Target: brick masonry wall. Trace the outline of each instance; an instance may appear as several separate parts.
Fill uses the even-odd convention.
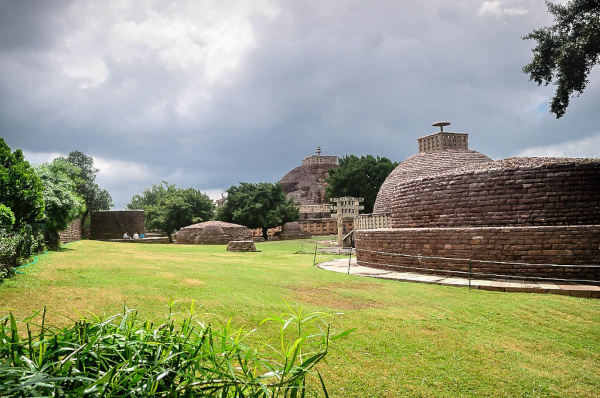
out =
[[[391,206],[391,228],[428,227],[499,226],[570,225],[600,225],[600,162],[578,163],[567,163],[547,164],[501,169],[480,170],[442,175],[400,183],[395,189]]]
[[[117,211],[96,211],[91,213],[90,218],[90,239],[98,240],[111,239],[121,239],[126,231],[130,237],[136,232],[139,234],[145,234],[145,214],[144,210],[119,210]]]
[[[455,275],[452,271],[468,272],[469,266],[468,261],[460,261],[410,258],[375,252],[467,259],[544,264],[600,265],[600,225],[588,226],[551,226],[505,227],[443,228],[417,228],[362,230],[357,230],[354,235],[356,246],[358,263],[370,267],[411,271],[411,268],[431,268],[435,271],[418,270],[416,272]],[[472,272],[518,276],[567,279],[600,280],[600,267],[592,268],[567,268],[536,265],[530,266],[502,264],[491,264],[472,262]],[[409,268],[394,268],[394,266],[403,266]]]
[[[70,223],[67,229],[59,232],[60,241],[64,244],[80,240],[82,236],[82,226],[81,219],[78,218]]]

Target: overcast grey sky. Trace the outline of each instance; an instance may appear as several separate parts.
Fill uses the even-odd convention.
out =
[[[469,133],[470,147],[496,159],[520,155],[600,157],[600,71],[594,70],[585,94],[573,100],[565,116],[558,121],[547,110],[554,87],[536,87],[520,69],[529,61],[534,42],[521,40],[522,35],[553,22],[542,0],[416,0],[326,0],[60,1],[0,0],[0,134],[13,149],[21,148],[30,162],[37,164],[77,149],[93,157],[99,170],[98,183],[112,194],[117,209],[145,187],[165,180],[182,187],[194,187],[215,196],[237,182],[277,181],[321,145],[324,155],[373,154],[400,161],[417,152],[416,138],[437,131],[431,124],[441,119],[453,122],[448,131]]]

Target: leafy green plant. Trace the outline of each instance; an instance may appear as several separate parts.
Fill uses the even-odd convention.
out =
[[[32,255],[41,251],[44,247],[44,238],[42,233],[39,229],[35,228],[30,225],[25,225],[15,232],[0,228],[0,282],[14,273],[14,268],[25,263]]]
[[[153,323],[138,320],[136,311],[125,308],[123,312],[104,319],[94,316],[77,320],[70,326],[55,329],[45,324],[46,312],[38,313],[18,323],[11,313],[0,320],[0,395],[4,397],[37,396],[100,396],[104,397],[179,396],[262,397],[291,397],[304,396],[309,390],[306,383],[307,377],[327,354],[330,340],[347,335],[350,331],[331,337],[329,326],[325,319],[329,314],[319,312],[303,315],[301,310],[280,316],[271,316],[260,324],[274,321],[280,324],[280,350],[266,344],[261,348],[269,349],[263,352],[244,343],[256,330],[248,332],[233,327],[230,321],[223,325],[206,325],[198,320],[192,303],[187,316],[178,321],[170,310],[164,323],[156,327]],[[321,390],[327,395],[324,381],[317,370]],[[286,332],[293,324],[297,329],[291,338]],[[22,328],[25,324],[26,338],[21,338]]]

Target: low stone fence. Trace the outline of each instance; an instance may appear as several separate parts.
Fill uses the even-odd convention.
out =
[[[390,213],[383,213],[381,214],[362,214],[354,218],[354,226],[356,230],[363,230],[385,228],[390,228]]]
[[[302,230],[307,232],[314,236],[332,235],[337,234],[337,219],[321,219],[319,220],[302,220],[298,221]],[[344,227],[347,234],[354,229],[354,219],[344,219]]]

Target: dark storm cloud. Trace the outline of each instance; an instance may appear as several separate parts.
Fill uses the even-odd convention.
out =
[[[376,154],[399,161],[416,152],[416,138],[436,131],[430,124],[441,119],[453,121],[451,130],[470,133],[471,147],[497,159],[526,151],[551,152],[560,144],[574,151],[598,151],[597,103],[600,99],[600,78],[596,72],[583,96],[574,100],[565,117],[558,121],[546,111],[552,88],[537,88],[520,70],[530,59],[533,43],[520,40],[525,33],[552,22],[542,1],[509,0],[445,2],[349,1],[228,1],[137,2],[40,2],[36,8],[29,2],[1,2],[0,75],[0,133],[13,148],[22,148],[32,154],[68,152],[76,148],[97,158],[102,169],[100,180],[111,191],[119,208],[147,185],[165,180],[179,185],[217,191],[242,181],[276,181],[321,146],[326,154]]]

